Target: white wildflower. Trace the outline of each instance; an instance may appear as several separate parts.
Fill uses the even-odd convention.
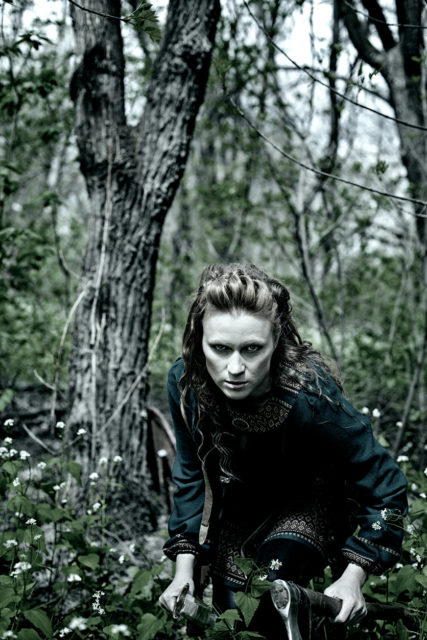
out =
[[[417,555],[415,556],[418,563],[421,563],[422,559],[420,555],[419,554],[415,554]]]
[[[401,429],[403,426],[403,422],[401,421],[397,421],[396,424],[397,428]]]
[[[83,617],[74,617],[70,622],[68,627],[72,630],[79,629],[77,630],[83,631],[87,628],[86,621],[87,623],[87,619]]]
[[[4,441],[3,441],[5,445],[11,445],[13,441],[14,440],[10,437],[8,437],[4,438]]]
[[[0,447],[0,458],[5,458],[9,457],[9,450],[5,447]]]
[[[72,633],[72,629],[71,629],[68,627],[63,627],[59,632],[59,637],[61,637],[61,638],[71,633]]]
[[[426,495],[424,492],[421,492],[419,495],[421,498],[426,499],[427,496]]]
[[[411,489],[412,491],[416,491],[418,489],[418,485],[416,483],[412,483],[411,485]]]
[[[380,575],[380,580],[385,581],[387,580],[387,577],[384,575]]]
[[[29,518],[26,522],[27,525],[36,525],[37,523],[35,519],[33,518]]]
[[[12,448],[9,451],[9,457],[13,457],[18,454],[18,451],[16,449]]]
[[[3,543],[6,548],[9,549],[18,545],[18,541],[14,539],[8,539]]]
[[[404,455],[399,455],[397,458],[397,462],[399,463],[404,462],[408,462],[409,460],[408,456]]]
[[[380,418],[381,414],[381,412],[376,408],[374,408],[372,412],[373,419],[374,418]]]
[[[21,450],[19,456],[20,454],[20,459],[24,461],[28,459],[29,458],[31,454],[28,452],[24,450]]]
[[[24,514],[23,514],[19,512],[15,512],[14,514],[17,519],[21,519],[24,518]]]
[[[68,576],[67,581],[71,583],[74,582],[80,582],[82,579],[80,575],[78,574],[72,573]]]
[[[261,581],[265,581],[267,578],[267,574],[263,574],[259,576],[259,580]]]
[[[60,430],[63,430],[65,427],[65,423],[61,421],[60,421],[56,423],[56,428]]]
[[[427,466],[424,470],[424,475],[427,476]]]
[[[409,551],[410,554],[412,555],[416,555],[416,552],[414,548],[412,546]]]
[[[61,482],[60,484],[57,484],[53,486],[53,490],[56,492],[60,491],[65,485],[65,482]]]
[[[18,562],[14,565],[13,569],[10,574],[12,577],[16,577],[25,571],[27,571],[31,568],[31,564],[27,562]]]
[[[99,510],[101,508],[102,504],[99,502],[97,502],[93,504],[92,508],[93,512],[95,512]]]
[[[19,637],[11,630],[8,630],[3,632],[1,638],[3,639],[1,640],[5,640],[8,638],[15,638]]]
[[[16,487],[20,486],[20,482],[19,478],[15,478],[12,483],[14,487]]]
[[[88,432],[85,429],[81,428],[77,431],[77,436],[83,436]]]
[[[120,463],[124,460],[123,459],[121,456],[117,455],[115,457],[114,455],[113,462],[116,463]]]
[[[92,481],[97,481],[99,478],[99,474],[96,472],[94,472],[89,475],[89,479]]]
[[[129,549],[132,554],[135,552],[135,543],[132,543],[129,545]]]
[[[271,570],[277,570],[282,566],[282,562],[278,559],[273,559],[270,563],[269,567],[270,567]]]
[[[395,565],[397,569],[399,569],[403,567],[403,564],[402,563],[398,563]]]
[[[36,534],[33,539],[35,541],[37,541],[42,538],[42,534]]]
[[[105,595],[103,591],[98,591],[93,594],[94,601],[92,604],[92,608],[101,615],[105,614],[105,610],[100,604],[100,598],[104,595]]]
[[[107,465],[108,463],[108,457],[102,456],[99,460],[99,464],[100,466]]]
[[[413,535],[415,532],[415,526],[412,524],[408,524],[407,527],[407,532],[411,535]]]
[[[46,467],[47,466],[45,462],[43,461],[42,461],[38,463],[37,466],[40,470],[44,470]]]
[[[382,529],[381,522],[379,521],[377,521],[372,524],[372,529],[376,530],[380,530]]]
[[[381,513],[382,518],[386,521],[389,515],[389,510],[386,508],[382,510]]]
[[[6,427],[13,427],[14,425],[14,420],[9,418],[5,420],[4,425]]]
[[[125,636],[128,637],[131,635],[128,626],[124,624],[115,624],[117,625],[112,625],[111,630],[111,634],[114,635],[118,635],[120,634]]]
[[[365,406],[361,409],[361,413],[365,415],[368,415],[370,412],[369,408]]]
[[[125,554],[124,556],[123,554],[119,556],[118,560],[119,564],[123,564],[125,560]]]

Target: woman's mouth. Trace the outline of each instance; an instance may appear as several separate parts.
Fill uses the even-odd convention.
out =
[[[247,385],[249,383],[246,381],[236,381],[224,380],[225,384],[230,387],[235,389],[240,388],[241,388]]]

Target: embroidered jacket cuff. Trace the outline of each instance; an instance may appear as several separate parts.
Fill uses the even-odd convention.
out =
[[[190,553],[197,557],[199,557],[201,553],[202,549],[200,545],[194,540],[189,537],[185,536],[181,534],[177,534],[168,540],[165,544],[163,548],[163,552],[171,560],[175,561],[178,554]]]

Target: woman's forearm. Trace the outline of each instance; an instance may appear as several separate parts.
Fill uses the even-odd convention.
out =
[[[182,554],[178,554],[176,558],[176,566],[175,577],[179,575],[179,576],[183,578],[187,577],[192,580],[193,578],[194,571],[195,555],[188,553],[184,553]]]

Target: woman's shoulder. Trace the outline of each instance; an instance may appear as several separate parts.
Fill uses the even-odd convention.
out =
[[[179,382],[180,379],[184,373],[184,363],[182,357],[178,357],[172,365],[169,370],[168,375],[168,381],[171,383],[175,382]]]

